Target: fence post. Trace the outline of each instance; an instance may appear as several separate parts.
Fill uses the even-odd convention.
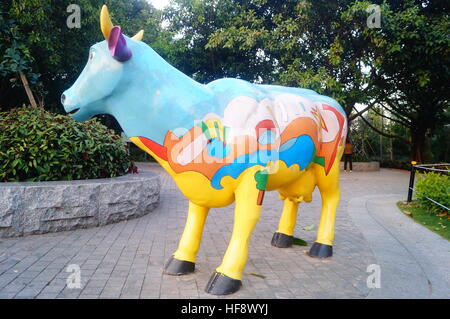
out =
[[[408,192],[407,202],[411,202],[413,193],[414,182],[415,178],[415,166],[416,162],[414,161],[412,161],[411,164],[412,165],[411,168],[410,178]]]

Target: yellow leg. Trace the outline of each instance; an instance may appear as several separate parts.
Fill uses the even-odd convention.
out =
[[[174,254],[174,258],[184,261],[195,263],[196,255],[199,249],[202,235],[202,233],[206,218],[208,214],[209,208],[199,206],[189,201],[189,206],[188,215],[184,231],[179,243],[178,248]]]
[[[215,270],[219,273],[236,280],[241,280],[243,271],[245,267],[248,255],[248,246],[250,237],[255,226],[260,217],[261,206],[257,204],[258,195],[259,191],[256,187],[256,183],[254,175],[259,169],[249,169],[242,178],[235,192],[235,198],[236,202],[235,211],[233,231],[231,239],[221,265]]]
[[[317,184],[319,188],[322,200],[322,208],[320,221],[317,233],[317,240],[311,247],[309,254],[311,257],[326,258],[332,256],[332,248],[334,237],[334,233],[336,212],[340,197],[339,184],[339,161],[336,160],[328,175],[325,175],[324,171],[318,166],[315,167],[316,171]]]
[[[298,202],[295,200],[288,198],[287,197],[284,201],[283,211],[282,212],[277,232],[280,233],[290,236],[293,236],[294,232],[294,226],[295,228],[298,206]]]
[[[322,203],[322,209],[319,227],[318,229],[316,242],[322,244],[331,246],[333,245],[334,235],[335,221],[336,211],[339,201],[340,196],[339,189],[338,188],[331,190],[321,191]]]

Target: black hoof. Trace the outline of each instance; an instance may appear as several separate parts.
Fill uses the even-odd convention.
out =
[[[280,248],[287,248],[292,246],[293,244],[293,236],[290,236],[282,233],[276,232],[274,234],[271,242],[272,246],[274,246]]]
[[[176,275],[176,276],[188,274],[194,272],[195,268],[195,263],[187,261],[179,260],[175,258],[172,256],[169,260],[165,266],[164,273],[170,275]]]
[[[207,285],[205,289],[206,292],[215,295],[226,295],[231,294],[239,290],[239,289],[242,284],[240,280],[233,279],[225,275],[221,274],[217,272],[214,272]]]
[[[319,258],[327,258],[332,256],[332,246],[314,242],[311,248],[310,247],[309,255],[310,257]]]

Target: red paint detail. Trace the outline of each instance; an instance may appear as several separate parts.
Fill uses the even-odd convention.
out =
[[[255,128],[257,136],[257,138],[266,130],[274,130],[275,128],[274,122],[271,120],[267,119],[258,123]]]
[[[321,124],[323,128],[327,133],[328,131],[328,129],[325,122],[324,121],[322,117],[321,118]]]
[[[324,155],[327,157],[325,163],[328,159],[328,164],[326,168],[325,169],[326,175],[328,174],[335,160],[337,152],[337,148],[339,144],[341,137],[344,123],[344,119],[343,115],[334,108],[329,105],[325,104],[323,104],[323,109],[331,111],[334,113],[339,123],[339,131],[333,142],[336,145],[334,145],[332,154],[330,156]]]
[[[261,206],[263,202],[265,191],[263,190],[259,190],[257,200],[257,205]]]
[[[154,141],[144,137],[138,137],[140,141],[156,155],[162,159],[166,161],[168,160],[167,153],[167,149],[166,147],[155,142]]]

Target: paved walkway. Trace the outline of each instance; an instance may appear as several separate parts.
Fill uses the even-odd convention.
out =
[[[288,249],[278,249],[271,246],[270,242],[277,225],[282,206],[275,192],[266,193],[263,211],[250,243],[249,257],[242,289],[236,294],[222,298],[450,298],[450,243],[404,216],[395,206],[396,201],[405,199],[409,174],[403,171],[383,169],[379,172],[363,172],[343,173],[341,179],[342,198],[337,214],[334,256],[328,260],[312,259],[304,254],[309,247],[294,246]],[[204,288],[213,270],[219,265],[231,234],[233,207],[213,209],[208,218],[194,274],[178,277],[162,275],[162,267],[176,247],[184,226],[187,203],[166,173],[159,166],[145,164],[140,167],[157,172],[162,178],[161,204],[155,211],[141,218],[97,228],[0,240],[0,298],[218,298],[204,293]],[[320,195],[316,192],[312,203],[301,205],[295,235],[310,243],[314,242],[320,211]],[[81,288],[70,289],[65,285],[69,274],[67,267],[71,264],[79,265],[81,272]],[[380,269],[380,288],[368,288],[367,281],[372,272],[367,272],[369,265]],[[314,231],[306,231],[302,227],[315,225]]]

